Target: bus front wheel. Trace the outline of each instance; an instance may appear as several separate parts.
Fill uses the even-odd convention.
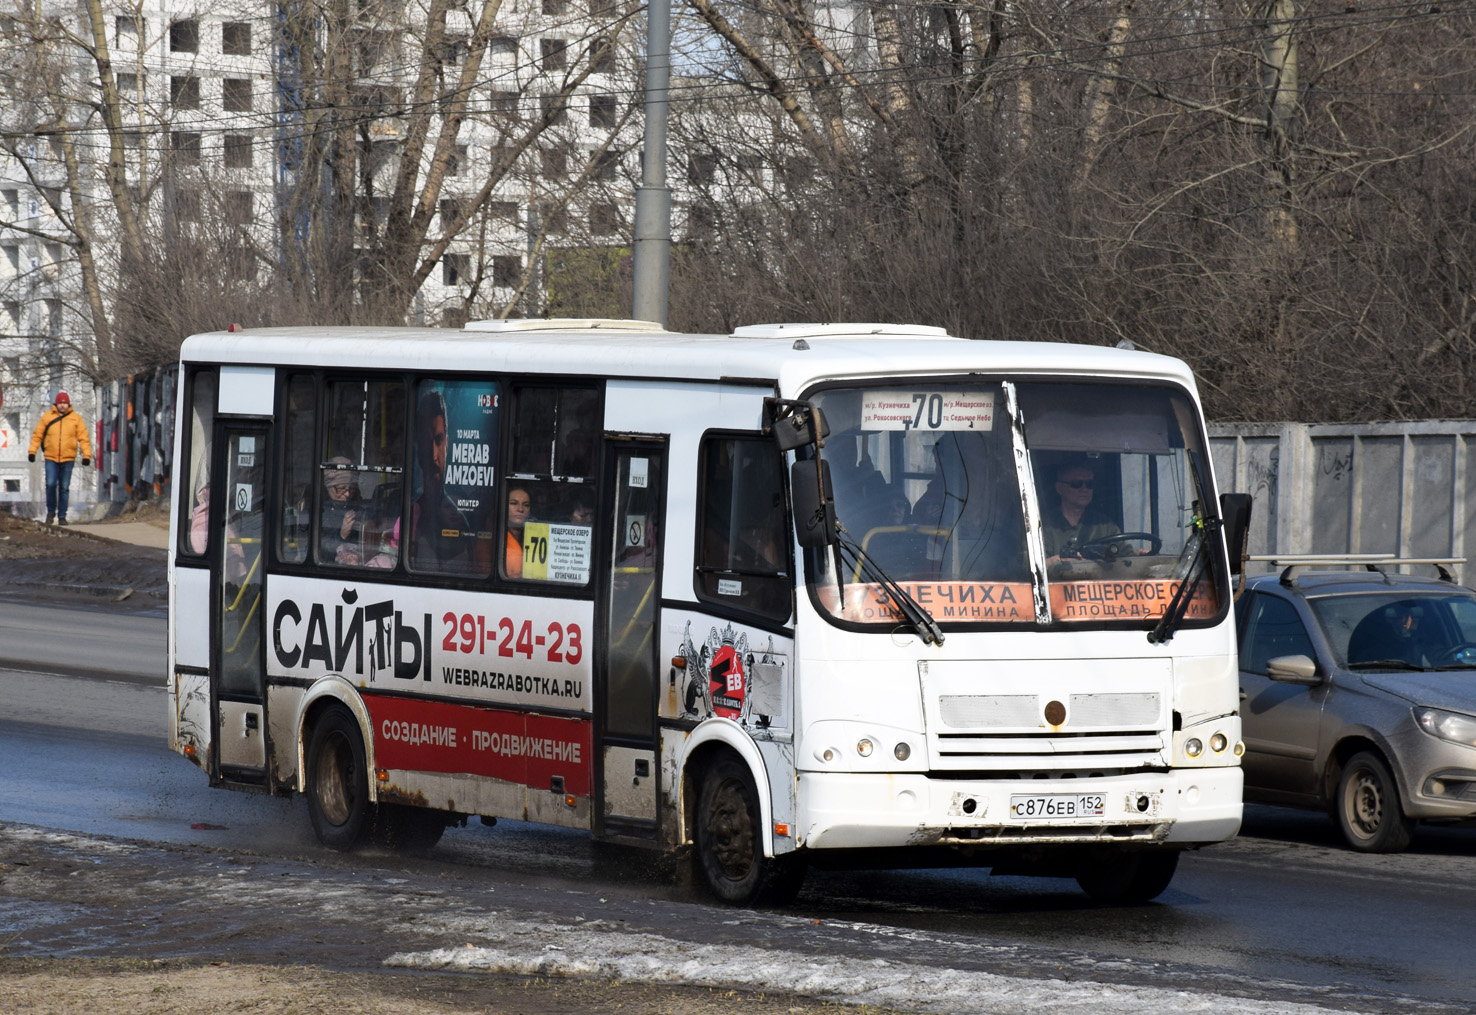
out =
[[[1093,901],[1115,905],[1130,905],[1148,902],[1167,889],[1175,873],[1180,854],[1178,850],[1124,852],[1102,856],[1081,869],[1076,878],[1080,887]]]
[[[352,714],[340,706],[333,706],[323,713],[313,728],[306,757],[306,787],[310,819],[317,837],[324,846],[341,851],[352,850],[359,844],[368,828],[371,812],[368,796],[366,756],[361,732]]]
[[[792,855],[768,857],[764,856],[760,805],[748,769],[734,758],[724,756],[706,771],[700,789],[696,833],[697,858],[705,883],[721,901],[741,906],[761,900],[774,904],[786,904],[797,895],[807,870],[803,857]]]

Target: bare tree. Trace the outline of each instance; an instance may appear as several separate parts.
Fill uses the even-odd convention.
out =
[[[1133,343],[1189,359],[1198,370],[1209,411],[1219,418],[1372,418],[1464,414],[1473,358],[1469,286],[1476,257],[1471,219],[1476,69],[1467,55],[1473,12],[1422,5],[1318,8],[1291,0],[1264,0],[1214,8],[1176,3],[972,2],[749,7],[717,0],[692,0],[693,14],[722,45],[706,102],[743,108],[746,134],[765,138],[761,180],[734,187],[743,134],[685,131],[685,143],[717,149],[724,170],[690,196],[688,253],[674,269],[673,317],[696,329],[778,316],[923,320],[970,336]],[[808,178],[787,165],[796,151],[810,155]]]
[[[569,207],[587,167],[627,130],[628,116],[570,119],[634,70],[624,48],[635,9],[618,8],[564,27],[530,10],[510,24],[499,0],[479,4],[433,0],[418,8],[359,0],[298,0],[280,7],[275,21],[240,21],[225,7],[208,21],[203,10],[163,21],[155,8],[104,6],[97,0],[52,15],[18,2],[7,28],[23,41],[24,64],[7,67],[6,93],[23,98],[6,113],[5,149],[33,187],[56,196],[53,220],[37,233],[71,247],[85,283],[74,310],[90,329],[83,359],[96,377],[171,358],[181,337],[202,328],[283,322],[392,323],[467,315],[480,296],[505,306],[525,304],[521,270],[482,290],[467,284],[498,276],[484,263],[527,248],[522,236],[538,217],[506,214],[506,204]],[[560,148],[567,172],[532,183],[527,166],[546,148]],[[263,93],[251,77],[270,67],[272,86]]]

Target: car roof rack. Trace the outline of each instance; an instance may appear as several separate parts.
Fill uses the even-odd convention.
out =
[[[1279,579],[1281,584],[1291,586],[1295,584],[1294,572],[1296,568],[1311,566],[1363,566],[1366,570],[1378,573],[1388,579],[1386,568],[1410,565],[1429,565],[1435,567],[1441,580],[1454,583],[1454,575],[1447,569],[1449,565],[1465,564],[1466,557],[1400,557],[1395,554],[1372,553],[1368,554],[1287,554],[1249,555],[1246,560],[1268,563],[1274,567],[1285,565]]]

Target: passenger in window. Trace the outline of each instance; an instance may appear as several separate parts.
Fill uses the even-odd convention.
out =
[[[972,507],[976,511],[984,502],[990,479],[990,449],[981,435],[949,433],[942,436],[933,448],[934,474],[923,493],[912,507],[910,519],[913,524],[932,530],[949,530],[959,525],[966,510]]]
[[[911,509],[906,496],[900,493],[895,493],[885,500],[885,512],[884,521],[887,526],[903,526],[909,523]]]
[[[362,537],[364,511],[353,472],[341,466],[349,466],[350,460],[339,455],[328,463],[341,468],[330,468],[324,472],[325,497],[322,512],[320,561],[356,565],[361,562],[360,542]]]
[[[580,526],[592,526],[594,518],[593,508],[585,500],[577,500],[571,510],[568,524]]]
[[[524,487],[514,487],[509,490],[508,499],[505,568],[508,577],[521,577],[523,557],[523,536],[525,525],[531,514],[531,496]]]
[[[379,552],[367,561],[367,567],[389,569],[394,567],[398,559],[400,532],[400,521],[396,519],[392,530],[383,537],[380,544]]]
[[[1048,565],[1058,564],[1064,558],[1080,558],[1079,547],[1098,540],[1110,538],[1121,531],[1116,524],[1092,507],[1094,493],[1095,469],[1086,458],[1071,460],[1057,467],[1055,474],[1054,498],[1042,498],[1042,533]]]
[[[1401,662],[1414,667],[1423,667],[1428,662],[1424,650],[1431,639],[1421,633],[1420,618],[1423,611],[1418,605],[1406,602],[1398,602],[1378,609],[1363,618],[1352,631],[1346,656],[1350,665],[1389,661]]]
[[[208,544],[208,526],[210,502],[210,489],[207,484],[199,489],[194,506],[191,512],[189,538],[189,549],[196,554],[204,553]]]
[[[445,477],[448,442],[446,403],[440,390],[425,391],[417,404],[416,425],[417,462],[422,480],[422,492],[412,508],[412,565],[421,568],[441,568],[466,560],[469,540],[462,538],[470,528],[465,516],[445,492]],[[464,570],[459,564],[455,570]]]

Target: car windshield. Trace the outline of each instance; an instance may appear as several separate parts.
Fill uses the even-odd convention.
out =
[[[1308,600],[1335,654],[1349,669],[1391,669],[1476,668],[1476,595],[1463,591],[1419,593],[1395,589],[1387,592],[1318,597]]]
[[[823,390],[811,396],[832,430],[821,452],[831,481],[838,520],[869,561],[879,566],[940,623],[1100,622],[1145,625],[1162,616],[1185,574],[1198,578],[1187,612],[1190,621],[1216,616],[1224,599],[1218,553],[1199,553],[1204,529],[1197,523],[1209,499],[1202,440],[1192,402],[1178,389],[1151,385],[971,382],[964,384],[899,382]],[[828,549],[811,553],[808,574],[814,597],[829,615],[851,622],[894,624],[899,615],[888,592],[860,565]],[[1039,522],[1029,531],[1026,505],[1038,512]],[[1012,426],[1011,405],[1017,406],[1019,431]]]

